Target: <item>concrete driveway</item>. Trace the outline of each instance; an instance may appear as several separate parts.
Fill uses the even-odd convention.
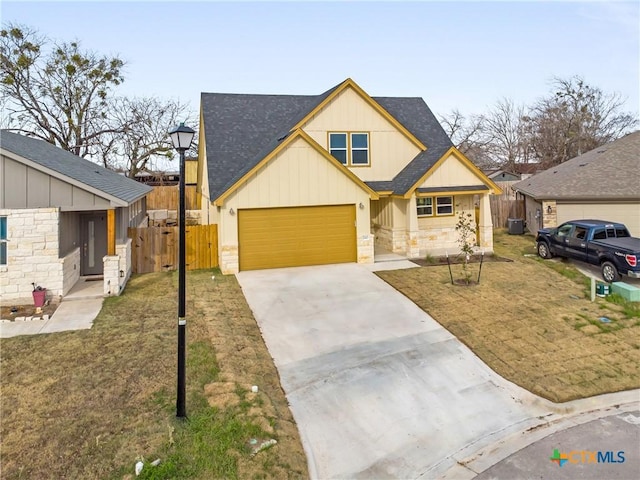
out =
[[[507,437],[515,438],[527,430],[536,429],[574,407],[558,406],[537,397],[498,376],[460,342],[418,307],[363,266],[355,264],[336,265],[244,272],[237,276],[281,376],[281,381],[300,431],[312,478],[433,478],[437,477],[470,478],[494,463],[485,456],[475,472],[461,466],[478,451],[490,452],[492,445]]]

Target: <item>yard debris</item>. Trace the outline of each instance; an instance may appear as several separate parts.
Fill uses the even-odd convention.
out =
[[[254,393],[258,393],[258,389],[259,390],[257,385],[253,385],[251,388],[251,391]]]
[[[605,323],[611,323],[611,319],[607,318],[609,317],[602,316],[600,317],[599,318],[600,322]]]
[[[259,452],[269,448],[274,445],[278,443],[276,439],[269,439],[262,442],[258,445],[258,439],[254,438],[249,440],[249,444],[252,450],[251,457],[255,456]]]
[[[158,466],[161,462],[161,461],[159,458],[157,459],[152,462],[151,463],[152,466]]]
[[[137,461],[135,465],[135,475],[138,476],[139,476],[143,469],[144,465],[145,464],[141,461]]]

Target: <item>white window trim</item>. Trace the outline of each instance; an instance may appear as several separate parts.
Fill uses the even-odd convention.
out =
[[[433,217],[434,215],[434,210],[433,197],[417,197],[416,199],[416,209],[418,217]],[[418,205],[417,202],[420,199],[430,199],[432,204],[428,205]],[[421,208],[428,208],[426,207],[430,207],[431,211],[431,213],[419,213]]]
[[[436,216],[452,216],[456,213],[455,212],[454,206],[455,202],[454,196],[452,196],[446,195],[448,196],[443,196],[435,197],[436,201],[435,202],[435,212]],[[449,213],[439,213],[439,207],[451,207],[451,212]],[[438,200],[440,199],[444,199],[446,198],[450,198],[452,203],[448,203],[440,205],[438,204]]]
[[[347,162],[342,165],[349,165],[349,157],[350,159],[349,150],[349,146],[350,142],[349,140],[349,136],[347,132],[329,132],[329,137],[328,141],[329,145],[329,153],[333,155],[333,151],[345,151],[345,162]],[[344,135],[345,139],[345,148],[341,147],[337,148],[331,146],[331,137],[334,135]],[[335,158],[341,163],[343,163],[339,159]]]
[[[351,167],[367,167],[371,166],[370,135],[370,133],[365,131],[332,131],[328,133],[328,150],[331,155],[333,151],[346,151],[346,161],[343,165]],[[331,145],[331,135],[346,135],[346,148],[333,148]],[[367,147],[352,147],[352,136],[355,134],[362,135],[366,135],[367,141]],[[367,151],[367,163],[353,163],[353,151]],[[343,163],[339,160],[340,163]]]
[[[455,204],[455,200],[454,196],[448,195],[444,196],[431,196],[427,197],[425,196],[416,197],[416,199],[431,198],[431,206],[432,214],[424,214],[418,213],[420,208],[427,207],[425,206],[421,206],[416,203],[416,213],[418,217],[442,217],[451,216],[455,215],[454,204]],[[451,206],[451,213],[438,213],[438,207],[448,207]],[[451,199],[451,203],[447,203],[438,205],[438,200],[447,198]]]
[[[370,151],[369,144],[370,146],[369,132],[349,132],[349,156],[350,164],[354,166],[370,166]],[[367,163],[353,163],[353,151],[367,151]],[[365,135],[367,140],[367,147],[353,147],[353,143],[352,139],[354,135]]]

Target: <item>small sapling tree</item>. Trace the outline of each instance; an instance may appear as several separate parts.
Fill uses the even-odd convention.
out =
[[[469,267],[469,261],[474,252],[473,247],[476,246],[475,225],[472,213],[461,210],[458,213],[458,220],[455,227],[458,236],[457,241],[461,251],[464,254],[463,269],[464,280],[467,286],[470,284],[472,274]]]

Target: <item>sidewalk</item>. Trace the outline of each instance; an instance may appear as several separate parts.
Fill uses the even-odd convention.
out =
[[[102,308],[103,298],[103,285],[101,281],[89,281],[82,277],[64,298],[51,317],[37,320],[0,322],[0,338],[9,338],[22,335],[29,335],[50,333],[73,330],[90,329],[94,320]]]

